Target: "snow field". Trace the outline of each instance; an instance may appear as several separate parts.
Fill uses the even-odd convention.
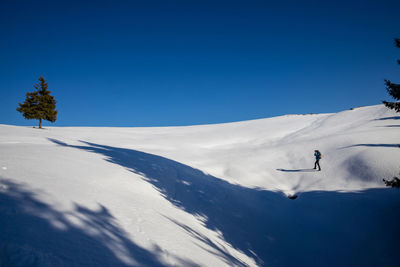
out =
[[[0,211],[5,215],[0,218],[0,263],[7,266],[266,266],[312,265],[337,266],[394,266],[398,264],[394,246],[400,236],[399,228],[392,222],[399,219],[399,191],[384,188],[381,178],[390,178],[398,173],[400,152],[398,135],[399,117],[381,104],[332,114],[292,115],[243,122],[183,127],[115,128],[49,127],[42,130],[25,127],[0,125]],[[321,172],[313,171],[313,149],[322,151]],[[290,201],[286,196],[295,194],[300,197]]]

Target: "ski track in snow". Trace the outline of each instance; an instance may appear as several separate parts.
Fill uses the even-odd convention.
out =
[[[400,236],[398,224],[400,217],[400,191],[383,187],[382,178],[389,179],[398,173],[400,152],[398,134],[400,116],[380,105],[331,114],[291,115],[243,122],[185,127],[121,128],[48,127],[46,131],[25,127],[0,125],[0,219],[0,266],[294,266],[400,266],[396,247]],[[312,170],[314,148],[322,151],[321,172]],[[286,196],[298,196],[294,201]]]

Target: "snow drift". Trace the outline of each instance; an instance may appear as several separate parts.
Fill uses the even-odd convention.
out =
[[[397,243],[400,238],[400,191],[384,187],[382,178],[391,178],[399,172],[399,116],[381,105],[377,105],[331,114],[303,115],[289,115],[265,119],[225,124],[182,127],[140,128],[97,128],[51,127],[42,130],[25,127],[0,125],[0,266],[292,266],[399,266]],[[314,148],[322,151],[321,172],[312,170]],[[288,195],[298,195],[296,200],[287,199]]]

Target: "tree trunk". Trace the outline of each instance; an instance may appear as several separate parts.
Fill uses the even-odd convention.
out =
[[[42,119],[39,119],[39,129],[43,128],[42,127]]]

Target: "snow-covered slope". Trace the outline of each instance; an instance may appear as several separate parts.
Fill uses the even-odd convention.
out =
[[[140,128],[95,128],[51,127],[41,130],[34,128],[0,125],[0,266],[277,266],[395,266],[400,264],[397,243],[400,238],[400,191],[383,187],[382,178],[390,178],[398,173],[400,156],[399,137],[400,117],[380,104],[332,114],[302,115],[291,115],[244,122],[184,127]],[[313,149],[322,151],[321,172],[313,171]],[[295,201],[285,196],[294,194],[299,196]]]

